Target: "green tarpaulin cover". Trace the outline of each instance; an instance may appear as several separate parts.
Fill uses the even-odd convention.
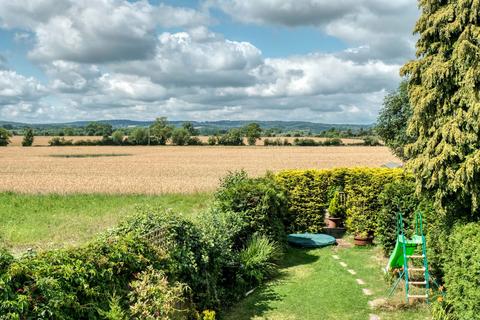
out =
[[[287,240],[291,245],[302,247],[311,248],[322,247],[336,244],[336,241],[334,237],[324,234],[320,234],[304,233],[302,234],[292,234],[288,235]]]

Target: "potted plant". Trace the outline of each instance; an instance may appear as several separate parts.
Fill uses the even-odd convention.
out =
[[[357,221],[355,222],[354,243],[355,245],[360,246],[372,245],[374,237],[373,235],[373,231],[370,226],[368,219],[365,215],[359,215],[361,216],[357,216]]]
[[[345,217],[346,213],[346,208],[345,204],[341,202],[340,195],[341,193],[337,190],[334,195],[329,204],[328,210],[327,223],[327,227],[330,228],[336,228],[340,227]]]

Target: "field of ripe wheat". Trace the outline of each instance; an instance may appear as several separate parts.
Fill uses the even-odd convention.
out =
[[[386,147],[236,147],[206,146],[176,147],[172,146],[140,147],[100,147],[9,147],[0,149],[0,191],[12,191],[24,193],[92,193],[144,194],[185,193],[214,190],[218,185],[219,179],[229,171],[243,169],[254,175],[260,175],[268,171],[297,168],[321,168],[361,166],[378,167],[389,161],[398,161]]]

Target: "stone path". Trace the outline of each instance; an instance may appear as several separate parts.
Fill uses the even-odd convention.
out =
[[[337,255],[332,255],[332,258],[338,261],[339,261],[339,263],[342,267],[347,268],[347,264],[345,262],[341,261],[341,258]],[[368,296],[372,296],[374,294],[373,293],[370,289],[366,288],[362,288],[362,291],[364,295]],[[369,306],[373,309],[377,305],[377,301],[383,300],[385,299],[375,299],[377,300],[370,301],[368,302]],[[369,320],[381,320],[379,316],[374,314],[370,314],[369,316]],[[359,278],[356,279],[357,284],[362,286],[367,285],[365,281]],[[355,270],[351,269],[347,269],[347,270],[350,274],[355,275],[357,274]]]

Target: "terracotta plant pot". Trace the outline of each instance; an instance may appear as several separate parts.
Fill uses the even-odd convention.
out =
[[[372,245],[373,243],[373,236],[366,236],[368,237],[362,236],[355,236],[354,239],[354,244],[357,246],[363,246]]]
[[[332,217],[327,217],[327,227],[330,228],[336,228],[340,227],[342,220],[342,218]]]

